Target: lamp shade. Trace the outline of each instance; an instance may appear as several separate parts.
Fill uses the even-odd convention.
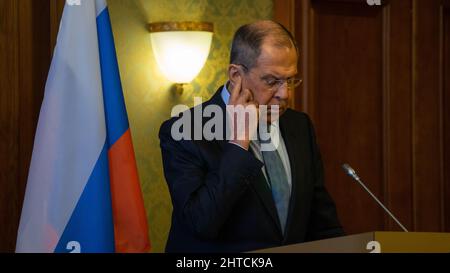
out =
[[[149,25],[152,46],[157,63],[162,72],[169,81],[176,83],[189,83],[197,76],[203,67],[208,57],[211,45],[213,34],[213,24],[207,23],[183,22],[179,23],[173,22],[165,22],[163,23],[153,23]]]

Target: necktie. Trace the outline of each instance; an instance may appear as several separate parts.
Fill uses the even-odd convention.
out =
[[[275,149],[272,151],[261,151],[265,165],[266,171],[272,191],[273,200],[274,200],[283,233],[284,235],[289,206],[290,192],[290,186],[289,186],[286,172],[280,156],[277,150]]]

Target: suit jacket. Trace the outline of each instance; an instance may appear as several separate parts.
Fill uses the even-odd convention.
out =
[[[337,217],[335,205],[324,186],[323,166],[311,122],[306,114],[288,109],[280,118],[280,130],[286,146],[290,162],[292,179],[292,189],[286,228],[286,233],[282,233],[271,191],[262,172],[263,164],[252,153],[224,140],[185,140],[175,141],[171,136],[171,127],[180,117],[173,118],[163,123],[159,133],[165,175],[171,196],[173,206],[172,223],[166,247],[166,252],[241,252],[339,236],[344,234]],[[203,109],[211,104],[220,106],[225,116],[225,103],[221,99],[221,87],[210,100],[202,104]],[[199,125],[191,123],[191,129]],[[189,109],[191,115],[193,118],[193,109]],[[209,119],[204,117],[203,124]]]

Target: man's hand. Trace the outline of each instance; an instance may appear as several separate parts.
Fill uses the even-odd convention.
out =
[[[235,85],[231,89],[230,99],[227,107],[227,111],[230,122],[232,135],[230,142],[238,145],[248,150],[250,145],[250,141],[253,139],[257,132],[258,120],[259,120],[258,105],[254,100],[251,90],[247,89],[242,89],[242,76],[239,76],[236,81]]]

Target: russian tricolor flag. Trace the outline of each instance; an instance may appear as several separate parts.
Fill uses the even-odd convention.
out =
[[[105,0],[80,0],[81,5],[65,5],[56,47],[46,86],[44,99],[40,114],[16,246],[16,252],[145,252],[150,250],[147,224],[126,111],[119,74],[109,15]]]

